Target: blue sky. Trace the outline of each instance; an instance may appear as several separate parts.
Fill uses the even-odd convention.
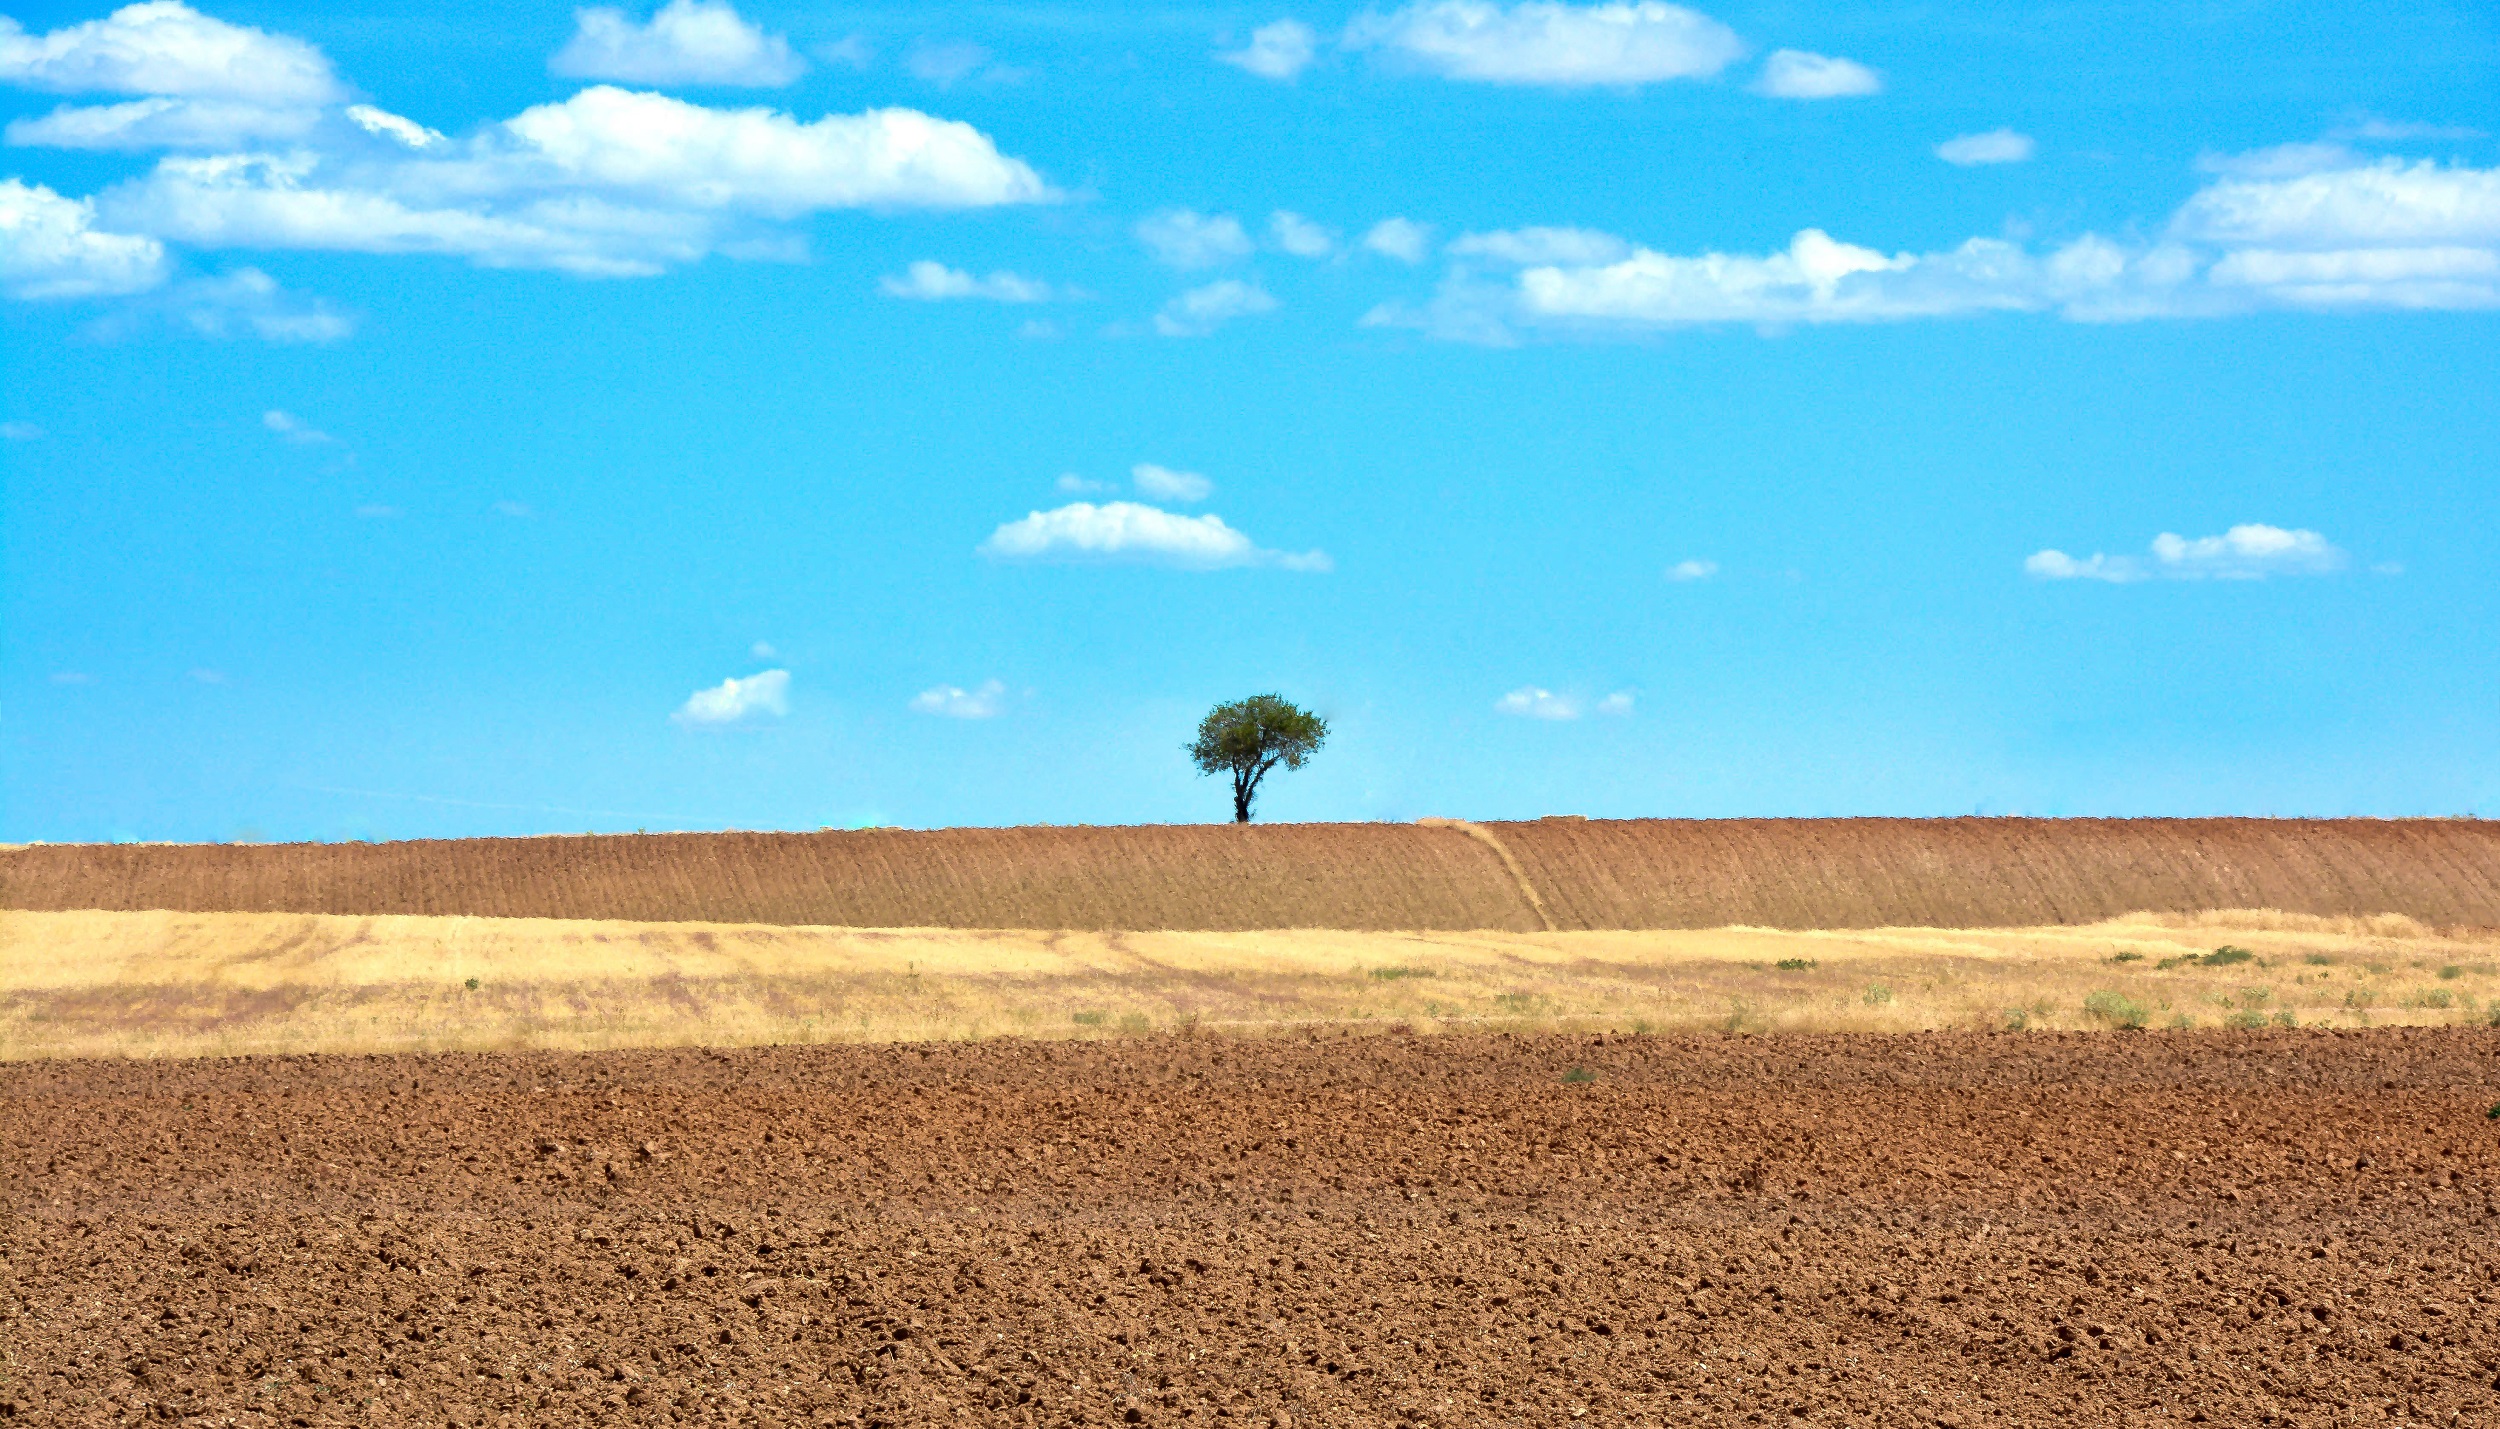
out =
[[[2488,812],[2500,795],[2500,19],[2478,5],[1409,5],[1179,9],[1062,6],[158,4],[0,10],[0,840],[362,838],[620,829],[1182,821],[1229,812],[1179,751],[1210,702],[1273,689],[1331,716],[1331,747],[1262,795],[1266,819],[1797,814],[2394,814]]]

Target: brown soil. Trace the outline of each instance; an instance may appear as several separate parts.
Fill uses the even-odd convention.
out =
[[[1540,929],[1531,889],[1557,929],[1965,927],[2073,924],[2133,913],[2265,908],[2328,916],[2400,913],[2437,926],[2500,926],[2500,824],[2467,820],[1953,820],[1554,820],[1486,825],[1498,848],[1458,827],[1405,825],[1192,826],[577,837],[276,846],[38,846],[0,852],[0,908],[470,915],[885,927],[1122,929]]]
[[[25,1424],[743,1423],[1604,1424],[2492,1423],[2500,1364],[2499,1033],[2453,1031],[2064,1036],[1195,1040],[700,1052],[34,1064],[0,1067],[0,1415]]]

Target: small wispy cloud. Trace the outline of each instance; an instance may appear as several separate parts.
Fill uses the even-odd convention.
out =
[[[295,415],[280,409],[271,409],[264,412],[262,422],[264,429],[291,443],[301,445],[332,444],[336,440],[325,432],[311,426]]]
[[[1222,62],[1263,78],[1290,82],[1314,60],[1318,36],[1308,24],[1287,18],[1254,29],[1247,44],[1236,50],[1219,50],[1215,57]]]
[[[1581,710],[1576,700],[1540,687],[1524,686],[1506,693],[1495,702],[1495,709],[1500,713],[1552,721],[1574,720],[1580,716]]]
[[[1277,301],[1258,284],[1225,278],[1184,292],[1167,301],[1152,320],[1155,331],[1165,337],[1205,337],[1231,319],[1268,313],[1277,307]]]
[[[1172,208],[1155,212],[1134,225],[1134,236],[1156,262],[1183,270],[1215,267],[1251,256],[1257,247],[1237,218],[1229,214],[1208,215],[1186,208]]]
[[[1005,706],[1006,685],[992,678],[971,691],[949,685],[942,685],[923,691],[912,699],[909,707],[920,713],[959,719],[987,719],[1001,714]]]
[[[1853,60],[1784,48],[1767,58],[1754,90],[1768,97],[1804,100],[1815,100],[1872,95],[1882,91],[1881,73]]]
[[[1394,216],[1380,221],[1367,231],[1362,241],[1366,249],[1409,265],[1420,264],[1429,258],[1434,230],[1430,225]]]
[[[1109,563],[1147,563],[1203,570],[1231,567],[1266,566],[1298,571],[1323,572],[1333,569],[1333,561],[1321,550],[1298,554],[1263,549],[1215,514],[1188,516],[1133,502],[1114,501],[1100,504],[1078,502],[1001,525],[979,549],[993,559]]]
[[[1139,492],[1150,498],[1192,503],[1205,500],[1215,487],[1210,479],[1199,473],[1176,470],[1152,463],[1139,463],[1131,469],[1132,480]]]
[[[678,723],[691,726],[726,726],[763,715],[780,716],[788,714],[789,671],[772,668],[742,679],[725,679],[720,685],[699,690],[689,697],[673,716]]]
[[[1609,716],[1628,717],[1634,712],[1636,697],[1631,691],[1619,691],[1606,695],[1595,704],[1596,713]]]
[[[1939,158],[1954,165],[1966,167],[2026,162],[2035,156],[2036,142],[2030,137],[2007,127],[1994,130],[1957,136],[1938,145],[1934,151]]]
[[[903,275],[886,275],[880,279],[879,289],[888,296],[919,301],[978,299],[1017,304],[1048,302],[1055,294],[1049,283],[1002,270],[980,277],[933,260],[919,260],[908,265]]]
[[[2146,557],[2098,553],[2080,558],[2055,549],[2043,549],[2024,560],[2024,572],[2043,581],[2087,580],[2118,584],[2157,579],[2192,580],[2260,580],[2275,576],[2326,575],[2346,568],[2350,557],[2316,531],[2246,523],[2217,536],[2189,539],[2170,532],[2156,536]]]
[[[780,653],[772,643],[759,639],[750,646],[751,657],[761,660],[779,659]]]
[[[1707,580],[1718,574],[1720,568],[1715,562],[1703,559],[1685,559],[1668,568],[1665,573],[1666,579],[1672,582],[1687,583]]]
[[[1269,225],[1270,241],[1277,249],[1297,257],[1320,258],[1329,256],[1335,249],[1335,238],[1329,231],[1313,221],[1291,211],[1277,210],[1271,214]]]

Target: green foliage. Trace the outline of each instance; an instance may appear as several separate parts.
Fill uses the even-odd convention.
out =
[[[2280,1009],[2273,1015],[2273,1021],[2276,1026],[2288,1029],[2296,1029],[2299,1025],[2298,1020],[2295,1014],[2288,1009]]]
[[[2441,967],[2438,971],[2438,977],[2444,980],[2453,980],[2463,976],[2464,969],[2458,965],[2449,965]]]
[[[2249,950],[2229,945],[2224,945],[2196,960],[2204,966],[2224,966],[2251,961],[2256,955]]]
[[[2116,991],[2102,990],[2088,995],[2083,1002],[2084,1011],[2090,1016],[2117,1027],[2136,1029],[2145,1027],[2149,1014],[2142,1005]]]
[[[1780,971],[1812,971],[1819,965],[1817,960],[1791,957],[1779,960],[1773,965]]]
[[[480,980],[473,976],[466,979],[464,985],[465,989],[469,991],[475,991],[479,989],[480,985]]]
[[[1152,1022],[1145,1014],[1133,1012],[1122,1015],[1117,1022],[1120,1031],[1134,1035],[1144,1034],[1152,1029]]]
[[[1106,1020],[1106,1014],[1098,1009],[1074,1012],[1071,1019],[1077,1026],[1102,1026]]]
[[[2420,990],[2405,1000],[2404,1005],[2409,1008],[2443,1010],[2454,1006],[2454,996],[2449,990],[2442,988]]]
[[[2029,1029],[2030,1015],[2026,1009],[2017,1007],[2005,1010],[2002,1015],[2004,1028],[2009,1031],[2021,1031]]]
[[[2307,964],[2315,966],[2332,966],[2335,960],[2329,954],[2314,952],[2306,955],[2303,960]]]
[[[1595,1073],[1583,1067],[1574,1066],[1562,1074],[1561,1079],[1564,1083],[1577,1085],[1594,1082],[1597,1078]]]
[[[2125,950],[2112,955],[2106,960],[2114,964],[2119,964],[2142,961],[2144,956],[2141,952],[2130,950]]]
[[[1203,775],[1225,774],[1231,778],[1236,822],[1248,822],[1259,782],[1274,768],[1299,769],[1322,746],[1329,732],[1327,722],[1272,693],[1215,706],[1205,718],[1186,752]]]
[[[2264,1012],[2253,1009],[2244,1009],[2235,1012],[2225,1019],[2226,1026],[2243,1030],[2262,1029],[2268,1025],[2269,1019]]]
[[[1869,1006],[1880,1006],[1890,1003],[1893,998],[1893,992],[1888,986],[1878,983],[1870,983],[1862,994],[1862,1001]]]
[[[1370,969],[1368,974],[1373,980],[1392,981],[1414,978],[1430,978],[1436,975],[1432,970],[1406,966],[1384,966]]]

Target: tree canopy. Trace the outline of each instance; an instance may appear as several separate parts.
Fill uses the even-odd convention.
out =
[[[1328,734],[1327,722],[1274,694],[1265,694],[1215,706],[1203,720],[1194,740],[1186,749],[1202,775],[1227,774],[1231,777],[1235,822],[1248,822],[1259,782],[1276,766],[1299,770],[1322,745]]]

